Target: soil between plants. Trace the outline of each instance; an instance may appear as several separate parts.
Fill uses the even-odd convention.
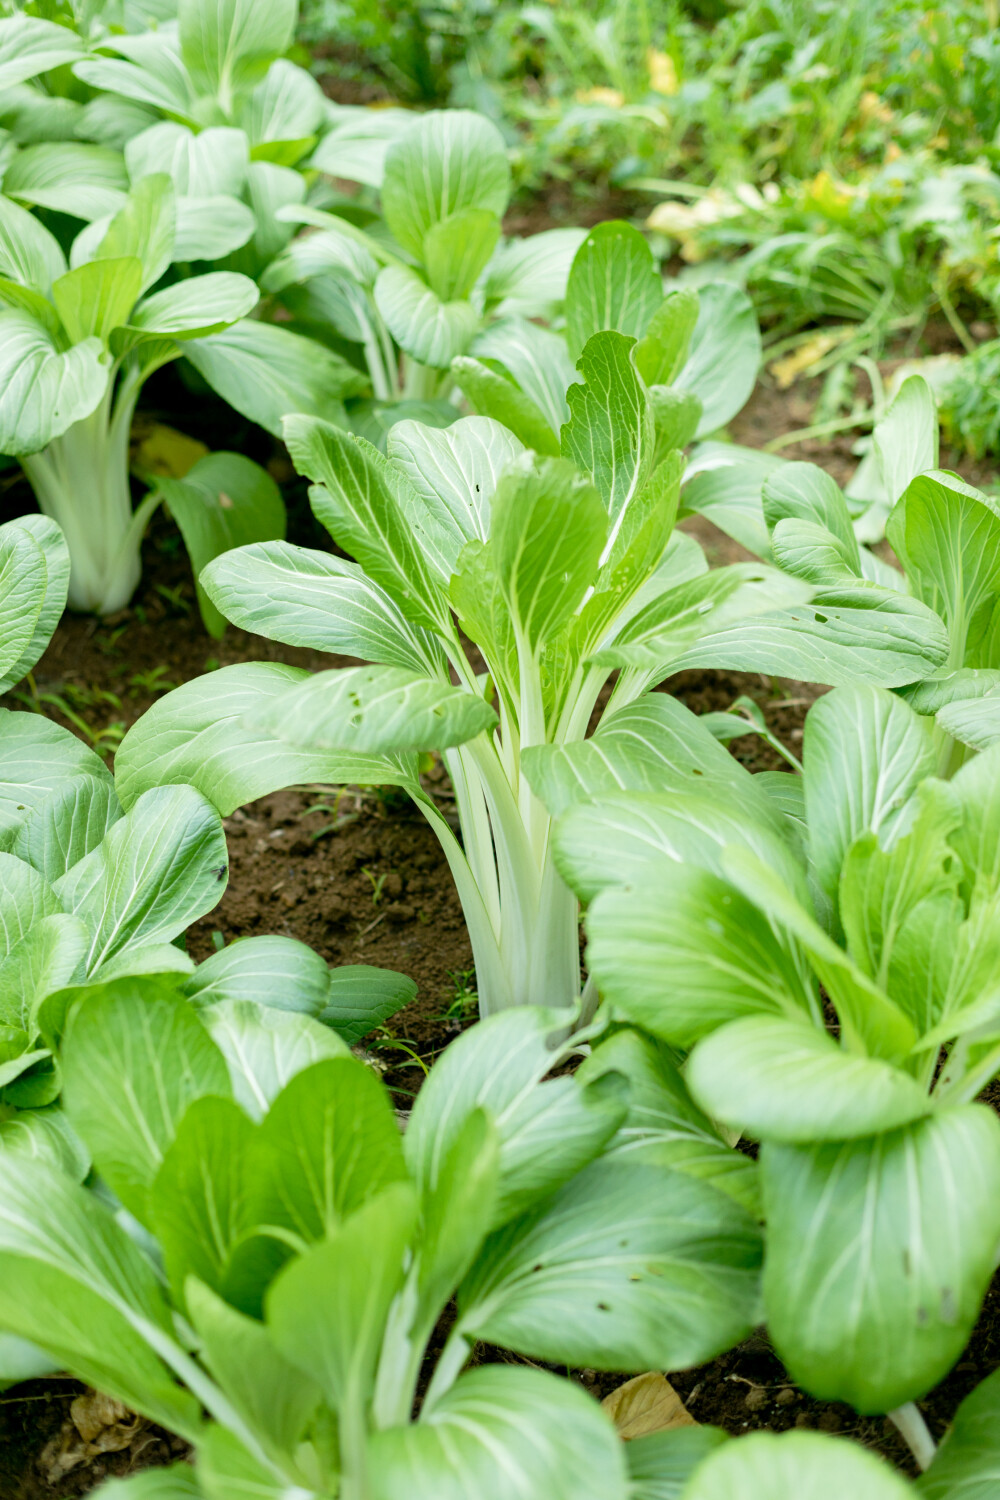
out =
[[[404,1108],[440,1050],[475,1017],[474,976],[468,936],[449,870],[434,836],[409,800],[392,791],[309,789],[280,790],[226,819],[230,866],[228,886],[218,906],[189,930],[188,951],[196,961],[207,957],[219,942],[274,931],[308,942],[331,964],[366,963],[397,969],[418,981],[418,998],[364,1044]],[[203,634],[189,567],[173,523],[160,513],[145,540],[143,581],[131,607],[108,621],[66,615],[29,682],[1,701],[9,708],[37,707],[106,750],[164,691],[207,671],[248,660],[276,660],[313,670],[351,664],[351,659],[284,646],[230,627],[220,642]],[[912,1473],[910,1456],[887,1418],[864,1419],[842,1404],[817,1402],[793,1386],[764,1336],[759,1334],[702,1368],[669,1374],[695,1418],[738,1434],[752,1428],[813,1427],[854,1437]],[[0,1395],[0,1500],[63,1500],[88,1494],[108,1477],[174,1461],[185,1446],[147,1423],[123,1451],[95,1455],[53,1479],[53,1453],[73,1436],[69,1406],[84,1388],[67,1378],[29,1382]],[[150,385],[151,415],[219,447],[240,451],[266,464],[283,489],[289,508],[289,539],[302,545],[331,549],[279,444],[211,399],[193,403],[173,371]],[[772,733],[799,756],[806,710],[821,689],[723,670],[680,673],[663,685],[698,713],[727,708],[742,694],[759,702]],[[920,1406],[935,1437],[941,1436],[961,1399],[1000,1363],[1000,1283],[997,1279],[962,1360]],[[765,377],[730,431],[734,440],[756,447],[808,423],[819,382],[803,382],[782,393]],[[843,482],[856,464],[851,433],[831,441],[798,444],[784,454],[820,462]],[[682,524],[702,541],[713,566],[749,556],[707,522],[695,518]],[[734,740],[730,750],[751,770],[785,770],[786,762],[756,735]],[[0,521],[35,508],[27,483],[11,474],[0,497]],[[446,775],[435,763],[425,782],[447,816],[455,817]],[[627,1377],[583,1370],[573,1376],[600,1398]],[[944,453],[942,463],[978,483],[991,476]],[[476,1359],[509,1361],[516,1357],[484,1347]]]

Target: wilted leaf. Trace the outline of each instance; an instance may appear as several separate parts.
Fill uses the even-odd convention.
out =
[[[680,1396],[664,1375],[658,1372],[645,1372],[625,1382],[602,1401],[602,1408],[614,1423],[621,1439],[629,1440],[657,1432],[690,1425],[697,1425],[685,1407]]]

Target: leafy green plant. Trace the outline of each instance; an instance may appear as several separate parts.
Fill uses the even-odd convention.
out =
[[[149,517],[167,489],[196,565],[238,540],[283,534],[283,508],[275,486],[261,469],[238,454],[217,454],[199,462],[183,482],[160,481],[134,512],[129,484],[128,451],[131,420],[142,384],[154,370],[180,355],[185,343],[235,321],[255,305],[258,294],[252,281],[235,273],[213,273],[150,292],[170,262],[175,205],[167,177],[153,176],[142,180],[97,243],[75,244],[71,270],[55,237],[36,218],[7,198],[0,198],[0,339],[0,450],[19,456],[43,512],[59,522],[71,556],[69,602],[73,607],[107,613],[126,605],[139,579],[141,538]]]
[[[853,517],[850,504],[833,479],[815,465],[777,462],[763,472],[758,461],[741,468],[744,455],[735,451],[731,469],[720,453],[720,467],[700,475],[687,492],[687,500],[782,570],[816,586],[811,605],[839,607],[843,601],[866,595],[905,604],[913,640],[920,640],[937,666],[898,685],[918,712],[935,717],[942,775],[1000,737],[1000,571],[1000,509],[994,499],[937,467],[937,419],[933,397],[921,377],[909,378],[875,432],[873,458],[879,466],[882,499]],[[775,671],[777,658],[750,639],[714,650],[703,640],[698,648],[704,660],[745,670]],[[904,571],[898,571],[858,542],[857,533],[878,534],[883,526]],[[889,647],[872,615],[874,629],[855,636],[858,677],[871,655]],[[804,636],[800,676],[835,683],[833,674],[807,662]]]
[[[561,342],[528,320],[560,310],[570,265],[584,234],[572,229],[547,231],[524,240],[501,241],[501,220],[510,196],[510,170],[505,142],[490,121],[472,112],[450,110],[418,116],[387,148],[379,177],[381,218],[361,229],[341,215],[306,208],[285,210],[285,215],[315,226],[318,232],[294,239],[261,276],[262,289],[276,295],[302,330],[328,340],[332,333],[356,347],[370,379],[373,400],[354,404],[348,424],[383,447],[386,427],[405,415],[446,427],[457,413],[447,399],[453,388],[450,370],[453,359],[469,352],[502,359],[505,346],[518,347],[526,360]],[[330,171],[336,168],[336,136],[328,142]]]
[[[629,1111],[624,1080],[612,1072],[587,1085],[566,1074],[545,1080],[563,1054],[546,1043],[562,1017],[548,1009],[495,1017],[459,1037],[432,1070],[401,1136],[384,1088],[335,1035],[306,1016],[275,1012],[246,1000],[216,1001],[196,1009],[168,982],[132,979],[94,986],[71,1010],[61,1048],[67,1113],[109,1191],[145,1232],[132,1238],[108,1206],[50,1164],[0,1156],[0,1326],[193,1443],[197,1463],[159,1478],[166,1494],[338,1497],[343,1500],[389,1500],[426,1492],[625,1500],[631,1490],[625,1451],[596,1403],[573,1383],[529,1365],[484,1364],[462,1373],[477,1339],[547,1362],[620,1369],[683,1365],[705,1358],[747,1332],[754,1316],[760,1246],[753,1216],[716,1188],[657,1162],[601,1156]],[[440,1353],[427,1355],[439,1319],[457,1289],[457,1315]]]
[[[935,727],[894,693],[866,686],[835,691],[817,701],[805,720],[804,773],[746,777],[760,797],[751,803],[736,778],[699,789],[614,793],[579,783],[556,828],[556,864],[589,907],[587,960],[603,997],[622,1015],[686,1057],[684,1075],[694,1101],[720,1127],[758,1140],[766,1244],[763,1294],[770,1335],[796,1381],[820,1398],[847,1401],[862,1412],[893,1412],[908,1439],[925,1437],[912,1404],[942,1378],[962,1353],[995,1268],[1000,1221],[1000,1127],[991,1108],[974,1100],[1000,1069],[997,924],[998,750],[987,750],[945,782],[936,779]]]
[[[483,360],[458,360],[458,377],[480,406],[533,440],[534,454],[493,417],[464,418],[443,431],[407,420],[391,428],[387,459],[370,445],[313,419],[289,418],[285,432],[295,462],[313,481],[314,511],[356,563],[278,545],[232,551],[205,570],[201,584],[223,614],[248,629],[370,660],[373,665],[307,677],[265,663],[226,669],[163,698],[126,737],[117,761],[118,790],[127,804],[146,787],[177,779],[195,784],[225,812],[279,785],[311,780],[396,785],[410,793],[438,834],[456,881],[472,940],[482,1014],[526,1002],[573,1004],[580,988],[576,906],[552,864],[545,796],[553,779],[575,775],[578,759],[602,752],[612,763],[634,733],[648,735],[650,776],[691,716],[649,691],[676,667],[716,661],[722,650],[760,653],[766,669],[803,677],[905,684],[934,671],[947,654],[943,626],[927,606],[876,585],[813,609],[811,585],[746,564],[711,572],[693,540],[672,534],[683,462],[677,448],[698,429],[714,431],[745,397],[757,363],[756,329],[739,292],[663,297],[648,248],[636,230],[612,223],[589,235],[575,258],[566,299],[568,335],[583,379],[562,390],[565,352],[532,368],[564,405],[559,438],[525,388]],[[462,846],[418,780],[416,755],[441,749],[455,788],[463,834]],[[605,683],[618,670],[596,735],[586,738]],[[858,649],[864,628],[876,635],[878,648]],[[458,627],[477,647],[486,672],[467,650]]]

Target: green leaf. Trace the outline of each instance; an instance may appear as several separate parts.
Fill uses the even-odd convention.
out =
[[[962,1402],[929,1468],[917,1481],[917,1491],[928,1500],[990,1500],[1000,1474],[1000,1429],[997,1422],[997,1409],[1000,1374],[994,1372],[977,1386]]]
[[[290,644],[373,661],[410,671],[443,675],[444,659],[438,643],[425,629],[408,621],[390,596],[357,565],[338,557],[277,541],[245,546],[218,556],[203,572],[198,582],[219,614],[245,630]]]
[[[94,1500],[201,1500],[203,1493],[193,1470],[188,1463],[180,1463],[166,1468],[148,1470],[134,1474],[124,1479],[112,1479],[93,1492]]]
[[[336,1410],[348,1399],[364,1399],[370,1394],[388,1311],[403,1278],[403,1259],[416,1221],[416,1197],[408,1183],[396,1182],[365,1203],[324,1240],[298,1257],[277,1277],[266,1298],[267,1327],[284,1357],[315,1380]]]
[[[912,1077],[885,1062],[843,1050],[823,1029],[775,1016],[756,1016],[730,1022],[697,1043],[685,1073],[693,1095],[709,1116],[756,1139],[796,1143],[853,1139],[895,1129],[929,1114],[933,1103]]]
[[[936,402],[930,386],[921,376],[913,375],[904,380],[884,415],[874,426],[872,447],[877,459],[885,493],[885,503],[890,508],[895,505],[916,476],[938,468],[938,418]]]
[[[665,1168],[615,1159],[594,1162],[545,1202],[490,1237],[459,1293],[459,1326],[465,1333],[549,1362],[606,1369],[678,1368],[702,1362],[745,1336],[754,1321],[761,1250],[758,1228],[747,1211],[711,1186]]]
[[[416,1423],[376,1432],[368,1442],[374,1500],[409,1500],[417,1494],[435,1494],[439,1500],[463,1500],[470,1495],[489,1495],[490,1500],[521,1500],[521,1496],[545,1496],[547,1500],[624,1500],[628,1492],[622,1447],[606,1417],[586,1394],[568,1381],[539,1370],[503,1365],[487,1365],[467,1372]]]
[[[443,1162],[433,1187],[424,1193],[418,1267],[418,1289],[422,1314],[427,1321],[436,1320],[470,1267],[485,1238],[488,1226],[495,1218],[499,1176],[500,1143],[497,1130],[486,1112],[478,1109],[465,1116],[464,1122]]]
[[[759,796],[753,779],[683,704],[664,693],[653,693],[606,716],[590,738],[560,746],[532,746],[522,752],[522,768],[533,790],[554,816],[559,816],[575,801],[624,790],[721,796],[728,803],[735,799],[770,822],[766,796]]]
[[[477,335],[469,353],[511,378],[517,387],[538,406],[548,424],[557,432],[570,415],[565,393],[576,378],[563,337],[522,317],[507,317],[489,325]]]
[[[124,324],[136,298],[157,281],[167,269],[175,253],[176,206],[169,177],[162,173],[144,178],[133,187],[124,206],[111,220],[97,250],[99,261],[114,261],[120,258],[137,258],[141,265],[140,284],[127,308],[122,297],[123,315],[117,321]]]
[[[912,1500],[916,1492],[902,1476],[862,1446],[820,1433],[793,1431],[778,1435],[756,1431],[732,1444],[725,1444],[705,1460],[683,1492],[684,1500],[828,1500],[835,1494],[866,1500]]]
[[[260,1322],[236,1310],[193,1276],[186,1282],[185,1295],[188,1312],[200,1340],[202,1360],[236,1406],[249,1428],[283,1455],[294,1451],[321,1397],[315,1382],[282,1357],[268,1331]]]
[[[886,535],[905,566],[908,582],[916,595],[945,619],[952,639],[951,665],[992,665],[968,658],[969,646],[974,642],[973,623],[976,617],[1000,591],[1000,513],[995,502],[951,475],[940,472],[923,474],[912,480],[889,519]]]
[[[20,455],[36,453],[96,409],[107,388],[109,373],[102,361],[102,348],[99,339],[90,338],[61,353],[45,328],[25,311],[6,308],[0,310],[0,451]]]
[[[0,691],[16,685],[33,667],[47,646],[65,607],[69,577],[69,553],[62,531],[53,520],[39,515],[28,515],[0,525]]]
[[[142,795],[105,835],[100,845],[58,880],[54,888],[65,908],[82,919],[92,933],[87,962],[89,972],[130,945],[170,941],[217,904],[224,891],[228,862],[225,835],[219,816],[208,800],[192,787],[155,788]]]
[[[280,438],[283,418],[291,412],[333,419],[343,418],[342,399],[366,390],[366,378],[333,350],[278,326],[254,320],[242,320],[218,333],[191,340],[184,349],[185,356],[213,389],[242,414]]]
[[[245,663],[196,678],[155,703],[126,736],[116,756],[116,786],[123,806],[130,807],[147,788],[181,783],[196,786],[226,816],[240,806],[281,787],[298,784],[339,782],[381,785],[416,783],[415,757],[341,756],[302,750],[246,728],[244,718],[307,677],[306,672],[276,663]]]
[[[784,463],[765,476],[762,488],[763,511],[768,528],[773,531],[782,520],[813,521],[835,536],[851,569],[857,576],[861,573],[860,551],[853,529],[852,518],[842,491],[833,478],[813,463]]]
[[[353,1046],[383,1022],[413,1000],[418,992],[415,980],[391,970],[365,965],[342,965],[330,971],[327,1005],[319,1018],[329,1025],[348,1045]]]
[[[577,364],[585,380],[570,386],[567,398],[572,416],[560,433],[562,454],[592,478],[612,521],[612,539],[617,535],[624,513],[641,488],[652,464],[654,435],[651,405],[645,388],[635,371],[631,342],[619,333],[603,332],[588,341]]]
[[[902,809],[919,783],[937,769],[932,725],[914,713],[900,698],[882,689],[867,684],[838,690],[817,700],[807,716],[804,738],[805,792],[810,860],[817,882],[832,902],[836,902],[841,871],[847,851],[859,834],[867,830],[890,839]]]
[[[704,282],[698,287],[699,309],[687,359],[675,382],[679,389],[695,394],[702,402],[702,413],[696,436],[702,437],[717,431],[741,410],[754,388],[762,359],[760,333],[756,313],[748,296],[731,282]]]
[[[195,1441],[202,1421],[197,1399],[180,1388],[147,1341],[153,1336],[161,1350],[175,1349],[171,1319],[156,1276],[148,1261],[93,1193],[75,1184],[49,1164],[0,1156],[0,1326],[46,1350],[65,1369],[127,1405]]]
[[[0,273],[23,286],[47,294],[52,282],[65,273],[67,268],[65,257],[57,240],[38,218],[6,196],[0,196]]]
[[[763,914],[728,882],[706,869],[666,861],[648,874],[640,887],[610,887],[598,896],[589,910],[587,961],[603,995],[635,1022],[674,1045],[689,1048],[720,1025],[743,1016],[765,1014],[810,1017],[810,987],[793,943],[780,940]]]
[[[285,423],[285,439],[296,468],[324,487],[311,492],[311,501],[318,517],[372,578],[389,593],[403,613],[417,623],[449,634],[452,620],[442,586],[450,571],[435,544],[440,530],[403,477],[368,444],[314,418],[294,416]],[[445,558],[451,549],[446,533],[441,543]]]
[[[224,108],[229,106],[234,94],[261,78],[272,61],[282,55],[292,43],[297,15],[295,0],[270,0],[264,8],[250,0],[179,0],[178,15],[181,55],[198,91],[217,95]]]
[[[940,728],[959,742],[977,751],[983,751],[1000,741],[1000,696],[988,695],[981,698],[955,701],[946,705],[937,712],[936,721]]]
[[[235,198],[223,195],[211,195],[202,197],[184,196],[176,201],[176,226],[173,247],[173,258],[179,262],[219,260],[244,246],[254,233],[255,221],[252,210]]]
[[[50,797],[61,792],[64,785],[78,777],[89,777],[107,781],[108,773],[103,761],[74,734],[40,715],[0,708],[0,847],[9,849],[19,827],[34,810],[43,807]]]
[[[108,214],[115,214],[124,204],[129,182],[121,153],[95,145],[61,141],[26,146],[17,154],[4,175],[3,186],[6,195],[31,205],[53,210],[88,222]]]
[[[202,587],[199,574],[213,559],[230,550],[284,536],[286,521],[285,507],[279,489],[265,469],[238,453],[213,452],[198,460],[182,479],[157,476],[153,485],[165,498],[184,538],[195,576],[202,618],[210,634],[221,639],[226,621]]]
[[[586,235],[586,230],[575,228],[560,228],[536,233],[524,238],[513,238],[502,241],[488,265],[484,279],[483,294],[487,304],[500,303],[497,312],[500,317],[515,313],[527,318],[548,314],[553,305],[563,302],[573,257]]]
[[[463,743],[494,727],[498,718],[492,707],[475,693],[394,667],[369,666],[318,672],[247,719],[248,728],[264,730],[292,744],[363,754],[396,753],[446,748]]]
[[[972,1105],[934,1112],[929,1118],[867,1140],[813,1146],[765,1145],[761,1155],[768,1233],[764,1291],[770,1333],[793,1378],[820,1399],[847,1401],[862,1413],[883,1412],[921,1397],[947,1373],[966,1344],[994,1269],[995,1248],[1000,1231],[1000,1123],[986,1106]]]
[[[621,219],[600,224],[590,231],[575,256],[568,280],[566,295],[566,332],[571,355],[578,355],[592,335],[602,331],[614,330],[637,339],[646,334],[651,320],[663,302],[663,288],[647,242],[640,232]]]
[[[230,944],[201,963],[183,985],[183,993],[198,1008],[231,999],[246,999],[281,1009],[319,1016],[329,1001],[330,973],[322,957],[305,944],[289,937],[269,935],[243,939]]]
[[[64,1104],[71,1123],[89,1148],[103,1177],[128,1209],[143,1223],[149,1223],[150,1191],[178,1125],[191,1102],[205,1096],[231,1094],[226,1063],[191,1006],[173,986],[161,980],[129,978],[90,987],[73,1014],[61,1050],[64,1079]]]
[[[249,1153],[254,1142],[255,1127],[244,1111],[230,1098],[205,1096],[188,1104],[149,1191],[148,1210],[154,1235],[162,1251],[166,1271],[176,1304],[184,1308],[186,1280],[193,1276],[248,1313],[259,1315],[264,1289],[288,1253],[273,1237],[251,1237],[256,1223],[247,1199]]]
[[[565,1028],[565,1014],[552,1008],[533,1007],[502,1012],[481,1022],[457,1038],[441,1056],[416,1101],[403,1142],[407,1161],[424,1194],[435,1191],[469,1115],[481,1109],[493,1121],[499,1135],[499,1199],[494,1210],[497,1224],[561,1186],[598,1155],[621,1123],[625,1110],[617,1078],[612,1087],[584,1088],[568,1076],[541,1082],[558,1058],[553,1048]],[[498,1055],[504,1058],[503,1069],[495,1066]]]
[[[425,238],[429,229],[465,209],[478,209],[499,217],[505,212],[510,192],[510,171],[503,139],[495,126],[481,114],[466,110],[450,109],[417,117],[409,130],[391,144],[386,155],[381,197],[384,217],[396,241],[419,260],[423,259]]]
[[[464,541],[489,538],[492,502],[503,472],[523,451],[521,443],[507,428],[487,417],[463,417],[445,428],[434,428],[417,421],[396,422],[389,432],[387,451],[391,462],[406,475],[415,493],[453,535],[454,547],[453,567]]]
[[[534,655],[566,625],[593,580],[607,533],[607,515],[596,489],[563,460],[539,459],[527,454],[509,466],[498,485],[493,503],[492,524],[493,552],[497,574],[518,631]]]
[[[683,499],[683,513],[703,515],[753,553],[765,560],[771,559],[770,541],[762,510],[761,493],[763,480],[782,466],[783,460],[773,455],[723,442],[707,442],[699,445],[687,471]]]
[[[125,147],[125,159],[131,181],[138,183],[152,174],[168,174],[179,197],[201,197],[217,195],[239,196],[245,188],[249,163],[248,144],[244,131],[227,127],[212,127],[196,132],[184,125],[170,121],[161,121],[132,138]]]
[[[686,1483],[704,1459],[727,1440],[727,1435],[719,1428],[695,1425],[663,1430],[630,1440],[624,1447],[632,1486],[632,1500],[681,1500]]]
[[[73,1130],[63,1109],[54,1104],[44,1108],[33,1108],[11,1113],[0,1124],[0,1154],[18,1156],[52,1165],[76,1182],[83,1182],[91,1170],[91,1160],[86,1148]]]
[[[416,271],[404,266],[388,266],[379,273],[374,290],[376,305],[390,332],[400,346],[419,363],[438,369],[446,369],[453,359],[464,353],[478,325],[479,318],[471,304],[464,300],[444,301],[424,282]]]
[[[467,208],[454,213],[432,225],[424,237],[422,258],[430,285],[443,303],[468,297],[480,275],[496,248],[501,228],[497,214],[487,209]]]
[[[635,353],[636,368],[647,385],[671,386],[686,364],[699,313],[699,293],[692,288],[682,288],[671,292],[666,296],[653,315],[644,334],[639,339]]]
[[[350,1216],[392,1184],[408,1180],[399,1128],[385,1088],[367,1066],[347,1054],[311,1065],[291,1079],[273,1101],[257,1133],[251,1201],[255,1222],[283,1228],[302,1245],[319,1242],[333,1234]]]
[[[202,1019],[227,1062],[234,1096],[238,1104],[255,1120],[261,1119],[285,1086],[298,1073],[325,1059],[347,1057],[347,1045],[330,1029],[307,1015],[262,1005],[250,1000],[221,1001],[202,1011]]]
[[[40,919],[62,913],[62,907],[54,889],[41,875],[30,866],[8,854],[0,854],[0,956],[6,956]]]
[[[581,1083],[589,1083],[612,1071],[622,1074],[628,1083],[628,1111],[616,1134],[602,1152],[604,1159],[615,1157],[665,1166],[712,1184],[746,1208],[757,1219],[760,1215],[757,1165],[749,1156],[732,1148],[691,1097],[670,1048],[637,1031],[623,1027],[612,1032],[579,1067],[577,1075]]]
[[[747,809],[733,796],[727,797],[720,788],[713,797],[691,793],[654,793],[630,790],[572,804],[559,820],[555,830],[554,855],[559,872],[582,901],[590,902],[609,885],[628,885],[637,889],[666,860],[693,863],[722,875],[721,851],[730,844],[744,844],[779,871],[793,888],[802,880],[795,859],[772,818],[752,816],[757,808]]]
[[[286,58],[280,57],[268,67],[267,72],[238,110],[237,122],[245,130],[257,153],[262,147],[289,144],[297,148],[295,160],[315,144],[314,138],[306,143],[306,138],[315,136],[323,127],[326,117],[324,95],[312,74]]]
[[[462,355],[452,362],[451,372],[456,384],[481,415],[506,426],[521,443],[541,454],[553,456],[559,453],[559,441],[540,407],[509,379],[495,372],[479,360]]]
[[[69,339],[74,345],[96,336],[106,345],[113,329],[127,322],[141,289],[143,268],[140,260],[134,257],[94,260],[73,270],[53,282],[51,295]]]
[[[696,666],[722,667],[739,671],[756,671],[836,686],[849,685],[861,680],[893,688],[916,680],[941,666],[949,654],[947,634],[940,618],[914,598],[863,580],[852,586],[841,586],[814,594],[810,602],[736,622],[705,634],[671,664],[674,672]]]
[[[145,335],[185,340],[201,338],[227,328],[252,310],[259,299],[258,288],[248,277],[228,272],[214,272],[181,281],[149,296],[139,303],[127,325],[130,331],[139,331]]]
[[[27,80],[81,58],[85,52],[84,42],[72,29],[34,16],[16,14],[0,22],[0,89],[6,90]]]
[[[82,967],[88,943],[87,929],[73,917],[56,912],[35,922],[0,962],[0,1023],[33,1034],[36,1008],[47,995],[71,983]]]

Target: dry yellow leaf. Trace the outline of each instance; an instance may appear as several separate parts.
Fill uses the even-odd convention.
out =
[[[647,60],[651,90],[665,96],[675,95],[678,90],[678,78],[673,58],[669,55],[650,47],[647,53]]]
[[[611,108],[621,108],[625,102],[624,94],[619,90],[610,87],[599,86],[577,92],[575,96],[578,102],[586,104],[602,104]]]
[[[800,375],[807,372],[827,353],[839,342],[836,337],[825,334],[819,334],[801,345],[786,357],[777,360],[769,367],[779,389],[788,389]]]
[[[173,478],[183,478],[197,462],[208,454],[209,450],[205,444],[163,424],[155,423],[141,426],[137,423],[133,429],[133,441],[137,440],[133,455],[133,463],[136,468],[145,472]]]
[[[631,1379],[611,1393],[602,1403],[602,1407],[614,1423],[622,1440],[631,1440],[651,1433],[688,1425],[698,1425],[685,1407],[679,1395],[666,1378],[660,1372],[647,1372]]]

